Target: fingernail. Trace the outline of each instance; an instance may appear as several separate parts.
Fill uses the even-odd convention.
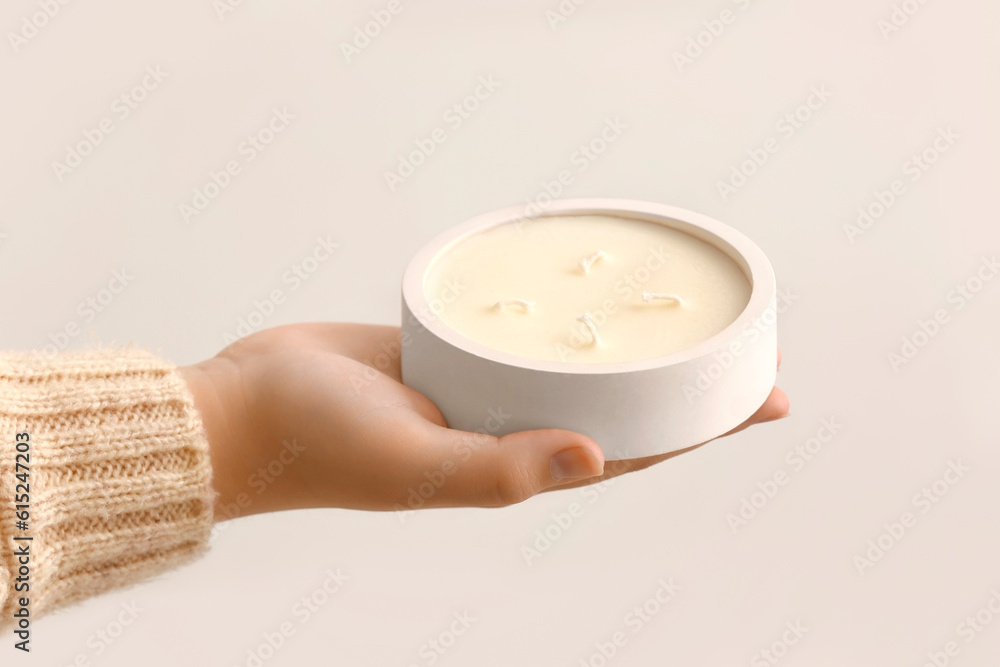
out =
[[[573,447],[559,452],[550,459],[550,474],[553,479],[558,481],[568,479],[587,478],[603,474],[603,465],[588,448],[580,447]]]

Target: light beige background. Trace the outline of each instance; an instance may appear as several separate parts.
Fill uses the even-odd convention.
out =
[[[611,665],[750,665],[796,621],[808,628],[778,665],[920,665],[952,640],[961,651],[949,664],[984,667],[1000,660],[1000,617],[969,638],[957,626],[986,607],[1000,582],[997,410],[999,279],[991,281],[960,310],[948,295],[1000,250],[996,217],[999,7],[983,1],[904,3],[919,10],[888,37],[878,27],[893,14],[893,1],[671,3],[589,0],[553,30],[545,16],[559,1],[401,2],[402,12],[349,64],[338,46],[388,3],[244,1],[221,19],[211,2],[70,2],[16,51],[9,38],[40,6],[32,0],[9,0],[0,13],[0,147],[0,348],[42,347],[71,321],[84,327],[70,345],[133,340],[183,364],[214,354],[259,300],[280,287],[288,297],[264,325],[310,320],[398,323],[400,279],[409,256],[432,235],[475,214],[531,199],[564,168],[574,172],[564,196],[617,196],[665,202],[707,213],[743,230],[764,248],[794,303],[779,319],[785,363],[778,380],[791,396],[793,418],[751,430],[604,487],[597,496],[565,491],[499,511],[454,510],[408,515],[318,511],[256,517],[225,525],[207,558],[148,584],[95,599],[37,623],[29,660],[2,645],[2,664],[68,665],[81,656],[95,665],[246,665],[265,635],[290,620],[296,632],[264,665],[430,665],[420,647],[447,630],[456,612],[477,618],[434,665],[602,665],[594,644],[626,633]],[[437,126],[447,128],[447,141],[393,193],[382,174]],[[177,208],[232,158],[243,170],[205,211],[186,224]],[[906,188],[884,216],[851,244],[843,228],[897,178]],[[60,183],[51,165],[108,116],[115,130]],[[723,201],[716,184],[772,136],[779,150],[736,192]],[[530,567],[520,551],[575,501],[584,514]],[[860,574],[854,559],[907,510],[917,519],[881,560]],[[895,370],[887,357],[941,308],[950,319],[910,362]],[[267,123],[275,107],[296,117],[253,162],[244,162],[238,144]],[[628,127],[587,171],[578,172],[571,158],[612,117]],[[748,524],[732,530],[726,518],[779,470],[789,479]],[[341,247],[295,292],[281,277],[311,252],[319,235]],[[306,624],[292,609],[338,568],[351,579]],[[694,62],[680,69],[673,56],[726,8],[734,19]],[[681,590],[636,634],[625,616],[671,576]],[[471,93],[482,75],[501,85],[458,129],[444,123],[444,111]],[[948,127],[959,137],[915,183],[903,166]],[[92,322],[77,307],[123,269],[135,278]],[[843,425],[822,451],[797,472],[785,455],[816,435],[824,418]],[[111,106],[157,65],[168,75],[126,119]],[[969,469],[925,515],[912,500],[958,460]],[[775,125],[807,100],[816,85],[831,95],[789,139]],[[139,618],[98,655],[96,632],[111,629],[124,602],[140,606]]]

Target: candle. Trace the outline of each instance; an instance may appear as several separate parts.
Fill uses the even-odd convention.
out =
[[[457,293],[438,315],[447,326],[492,348],[535,359],[580,363],[622,362],[671,354],[710,338],[730,325],[748,304],[751,285],[735,262],[718,248],[688,234],[660,224],[608,215],[550,216],[527,222],[505,224],[465,238],[435,259],[425,280],[425,292],[431,300],[448,285],[458,285]]]
[[[758,247],[743,234],[706,216],[660,204],[626,200],[596,199],[553,201],[542,216],[525,221],[516,207],[482,215],[439,235],[414,256],[403,279],[402,380],[434,401],[452,428],[500,435],[535,428],[563,428],[584,433],[603,446],[608,460],[649,456],[686,448],[721,435],[744,421],[764,402],[774,385],[777,350],[775,315],[776,287],[772,267]]]

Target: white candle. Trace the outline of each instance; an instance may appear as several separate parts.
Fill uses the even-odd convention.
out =
[[[480,215],[439,235],[414,255],[403,278],[401,368],[403,382],[434,401],[452,428],[502,435],[528,429],[555,427],[579,431],[610,447],[608,458],[635,458],[684,449],[730,431],[758,409],[774,386],[777,347],[775,275],[763,251],[739,231],[698,213],[652,202],[606,199],[553,201],[542,217],[525,221],[519,206]]]
[[[749,302],[751,289],[743,272],[730,257],[716,247],[683,232],[656,223],[602,215],[543,217],[528,222],[504,224],[466,237],[434,259],[424,281],[424,292],[430,302],[450,287],[450,299],[438,315],[445,325],[489,347],[529,358],[576,363],[623,362],[657,357],[686,349],[722,331],[739,317]]]

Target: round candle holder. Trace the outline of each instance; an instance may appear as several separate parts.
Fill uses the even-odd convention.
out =
[[[405,272],[402,288],[402,377],[405,384],[427,396],[437,405],[451,428],[502,435],[528,429],[559,428],[580,432],[597,441],[608,460],[638,458],[684,449],[720,436],[745,421],[763,404],[775,383],[777,357],[776,288],[773,270],[762,250],[742,233],[707,216],[670,206],[642,201],[610,199],[578,199],[555,201],[537,215],[527,218],[521,205],[478,216],[439,235],[416,254]],[[602,363],[549,361],[525,357],[491,348],[456,331],[438,317],[447,305],[448,294],[428,299],[424,281],[435,259],[466,237],[509,223],[530,225],[535,218],[600,215],[659,223],[701,240],[719,249],[741,269],[751,287],[748,305],[730,325],[707,340],[672,354],[633,361]]]

